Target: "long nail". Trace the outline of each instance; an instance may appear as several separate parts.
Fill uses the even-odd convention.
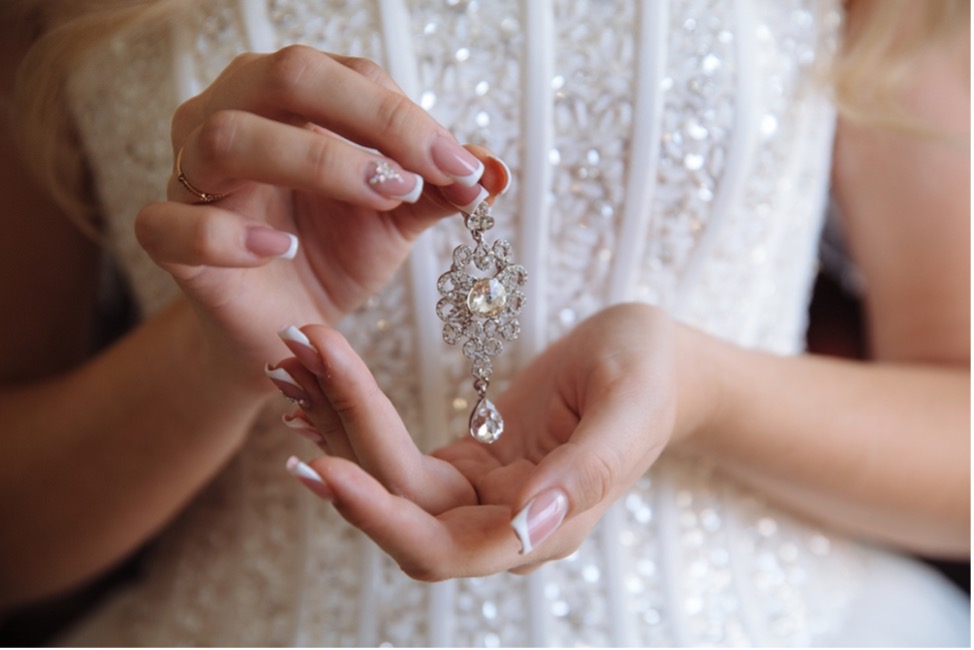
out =
[[[485,169],[482,162],[452,139],[445,136],[438,136],[431,148],[431,154],[434,162],[440,170],[462,185],[470,188],[479,181]]]
[[[413,204],[418,201],[421,195],[424,184],[423,178],[416,174],[402,170],[399,166],[384,160],[372,162],[368,172],[367,181],[371,188],[384,197]]]
[[[333,493],[320,475],[308,465],[296,457],[291,455],[286,462],[286,468],[289,473],[294,476],[319,497],[326,500],[330,501],[334,499]]]
[[[471,196],[473,189],[465,187],[457,184],[441,188],[441,194],[452,204],[465,214],[470,214],[475,210],[478,205],[489,197],[488,191],[481,186],[477,185],[477,192]]]
[[[543,492],[530,501],[511,521],[511,525],[522,546],[521,554],[528,554],[556,531],[563,521],[568,511],[568,501],[564,492],[559,489],[550,489]]]
[[[325,441],[321,433],[315,429],[311,423],[307,420],[299,412],[292,414],[284,414],[281,419],[285,425],[294,430],[303,437],[317,444],[323,444]]]
[[[292,325],[279,331],[278,335],[284,342],[300,362],[309,370],[317,376],[323,376],[325,373],[325,368],[319,352],[304,333],[298,328]]]
[[[298,249],[298,238],[293,234],[261,226],[256,226],[248,229],[245,238],[245,247],[252,253],[260,257],[274,257],[287,260],[295,259]]]
[[[283,368],[272,368],[268,363],[263,370],[267,376],[284,395],[287,398],[304,407],[310,406],[310,402],[307,394],[298,382]]]

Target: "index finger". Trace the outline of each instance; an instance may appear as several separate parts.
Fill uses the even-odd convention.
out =
[[[329,129],[356,143],[376,149],[435,184],[443,186],[457,182],[469,186],[475,184],[483,172],[484,165],[465,149],[424,110],[413,102],[392,83],[374,81],[382,75],[360,73],[344,63],[361,59],[338,59],[307,46],[290,46],[272,54],[248,58],[227,72],[227,81],[214,86],[214,92],[207,105],[208,113],[224,109],[246,110],[274,119],[293,121],[297,117]]]

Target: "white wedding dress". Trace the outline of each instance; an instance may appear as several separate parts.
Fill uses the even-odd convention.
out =
[[[271,51],[294,42],[374,60],[390,71],[407,93],[464,141],[487,144],[511,166],[514,188],[497,202],[495,235],[512,240],[516,257],[531,272],[521,341],[498,359],[495,387],[552,340],[592,313],[616,302],[638,300],[662,305],[677,318],[742,345],[786,355],[800,354],[828,179],[834,114],[822,81],[842,24],[838,0],[481,0],[208,0],[187,5],[172,23],[121,36],[95,54],[72,81],[72,102],[105,209],[111,241],[145,314],[151,314],[178,293],[169,277],[152,264],[134,240],[132,220],[142,204],[162,197],[172,163],[168,125],[175,106],[207,85],[236,54],[246,50]],[[106,645],[421,645],[968,645],[969,600],[913,560],[852,542],[773,507],[699,460],[667,454],[606,516],[577,553],[526,578],[506,574],[430,585],[412,582],[376,547],[293,481],[282,468],[289,453],[311,458],[317,451],[279,423],[284,404],[257,423],[244,449],[155,543],[142,580],[112,596],[61,642]],[[468,237],[457,217],[428,232],[392,283],[341,326],[427,450],[463,433],[473,394],[465,358],[442,342],[435,310],[437,276],[448,267],[451,248]]]

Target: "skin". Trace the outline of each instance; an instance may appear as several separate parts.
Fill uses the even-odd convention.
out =
[[[866,299],[873,360],[862,363],[804,357],[786,359],[742,349],[681,326],[648,306],[614,306],[588,320],[532,362],[497,401],[511,428],[494,447],[463,441],[428,457],[420,455],[365,367],[333,329],[319,325],[303,327],[315,349],[294,348],[282,365],[302,384],[309,400],[305,415],[322,433],[327,455],[310,463],[322,480],[305,482],[375,540],[415,578],[430,580],[508,570],[521,572],[574,551],[606,508],[669,446],[705,455],[800,512],[869,539],[943,556],[966,556],[969,546],[969,155],[943,144],[844,123],[839,127],[835,181],[856,259],[870,286]],[[183,170],[196,186],[229,198],[204,207],[172,177],[168,202],[147,207],[138,218],[139,242],[179,282],[185,296],[98,356],[87,357],[98,254],[24,173],[4,123],[0,194],[5,197],[7,236],[0,238],[0,295],[15,308],[0,323],[0,410],[6,452],[0,460],[0,520],[11,534],[0,537],[0,606],[23,602],[66,589],[110,566],[162,528],[238,449],[253,418],[273,389],[261,367],[283,350],[273,333],[284,323],[334,323],[383,285],[407,254],[413,237],[477,193],[452,182],[430,155],[432,142],[447,132],[404,99],[380,69],[366,62],[291,47],[277,54],[241,57],[202,95],[181,107],[173,122],[173,154],[183,147]],[[916,64],[913,111],[948,130],[966,132],[970,98],[950,67],[951,43]],[[381,150],[403,168],[423,175],[428,185],[419,203],[408,205],[377,195],[366,183],[371,158],[342,142],[335,133]],[[539,493],[560,489],[569,502],[566,521],[530,554],[522,555],[509,519]],[[299,235],[301,250],[292,262],[256,254],[245,246],[248,229],[258,225]],[[7,95],[24,44],[3,38],[3,95]],[[271,153],[262,159],[247,154],[275,142],[306,153],[295,166]],[[340,86],[353,89],[354,104],[307,90]],[[493,194],[505,184],[501,172],[490,166],[481,183]],[[384,268],[357,265],[362,256],[389,261]]]
[[[185,296],[101,354],[86,359],[100,251],[74,229],[24,173],[16,147],[5,137],[2,187],[8,206],[1,291],[8,301],[22,300],[2,324],[0,406],[6,454],[0,464],[0,517],[9,533],[0,538],[0,606],[24,602],[66,589],[111,566],[162,528],[240,447],[253,420],[274,389],[262,371],[267,360],[280,355],[280,342],[273,334],[284,322],[335,322],[380,288],[408,254],[411,241],[423,230],[477,195],[479,189],[458,185],[434,163],[431,149],[436,138],[447,138],[456,150],[465,151],[419,107],[406,103],[396,87],[374,64],[294,47],[271,55],[239,57],[204,94],[181,106],[173,122],[174,155],[183,146],[183,172],[208,191],[233,193],[221,202],[203,206],[173,178],[168,203],[147,206],[136,219],[137,236],[150,255],[177,280]],[[409,205],[377,194],[367,180],[380,157],[343,143],[336,135],[359,136],[360,143],[391,152],[398,164],[424,175],[428,187],[418,202]],[[249,228],[294,232],[304,244],[295,260],[277,260],[274,254],[257,255],[245,245]],[[376,109],[357,113],[352,130],[352,109],[343,104],[317,105],[311,87],[325,88],[339,83]],[[272,154],[257,158],[245,154],[276,139],[305,154],[299,165],[282,170]],[[497,193],[507,180],[492,162],[482,177],[482,185]],[[11,47],[4,76],[8,94],[18,51]],[[37,269],[28,285],[22,283],[24,268]],[[311,120],[332,125],[335,130],[305,126]],[[241,156],[268,164],[242,167]],[[474,148],[474,160],[487,158],[486,150]],[[260,97],[275,97],[275,103],[261,104]]]

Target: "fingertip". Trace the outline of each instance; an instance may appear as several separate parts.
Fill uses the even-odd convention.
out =
[[[334,493],[321,473],[299,459],[295,456],[292,456],[287,459],[285,466],[286,470],[316,495],[325,500],[329,501],[333,501],[335,497]]]
[[[313,344],[306,334],[300,329],[291,324],[277,332],[279,337],[302,365],[313,374],[319,377],[324,375],[326,370],[319,348]]]
[[[503,196],[508,192],[512,184],[513,179],[509,166],[502,160],[492,154],[487,156],[487,169],[481,182],[486,187],[492,190],[492,193],[498,196]]]
[[[281,254],[277,256],[279,259],[288,260],[293,260],[297,255],[299,248],[299,240],[296,235],[289,233],[283,233],[289,238],[289,244],[287,249]]]
[[[444,198],[459,210],[466,214],[472,213],[479,204],[488,199],[490,195],[486,188],[480,185],[472,187],[466,187],[459,184],[453,185],[441,188],[441,192]]]
[[[565,492],[559,488],[550,488],[533,497],[511,520],[510,524],[521,544],[521,554],[528,554],[557,531],[568,514],[569,508],[569,501]]]

